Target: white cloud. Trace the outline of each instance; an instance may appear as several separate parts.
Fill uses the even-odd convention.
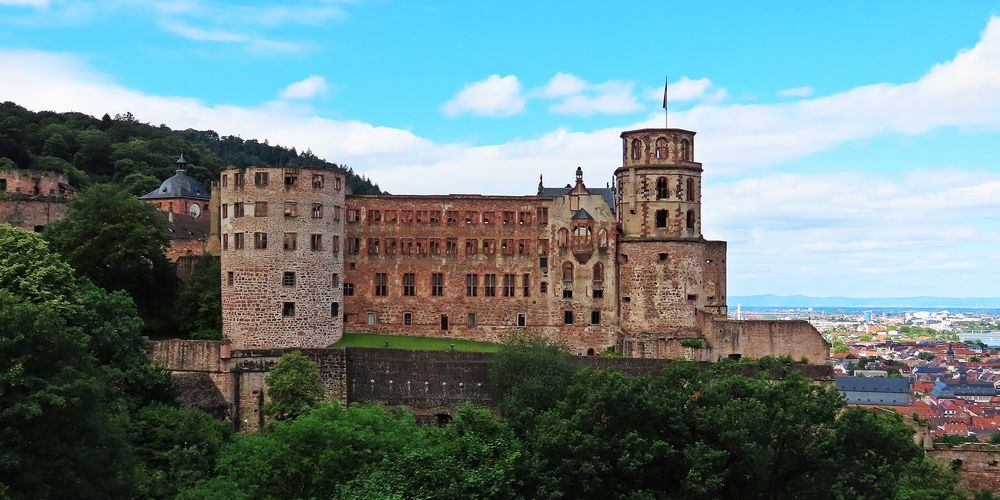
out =
[[[799,86],[784,89],[777,92],[777,95],[781,97],[806,97],[810,96],[814,93],[814,89],[809,86]]]
[[[528,95],[533,98],[544,99],[556,99],[560,101],[549,105],[548,110],[553,113],[586,116],[597,114],[629,114],[640,110],[644,107],[638,103],[633,91],[634,86],[633,82],[613,80],[598,84],[588,82],[577,76],[569,73],[558,72],[549,81],[546,86],[532,90]]]
[[[582,79],[572,74],[560,72],[557,72],[544,87],[537,92],[538,96],[546,98],[552,98],[569,96],[581,93],[587,88],[588,83]]]
[[[280,95],[281,99],[291,100],[292,99],[309,99],[317,96],[325,92],[329,89],[329,84],[323,76],[311,75],[303,80],[290,84],[281,91]]]
[[[442,110],[446,116],[455,117],[465,114],[482,116],[501,117],[516,115],[523,111],[525,104],[525,98],[521,94],[522,86],[517,77],[513,75],[502,76],[494,74],[487,78],[470,84],[466,84],[464,88],[442,106]]]
[[[309,48],[309,44],[297,43],[245,35],[240,33],[218,29],[204,29],[184,22],[173,20],[161,21],[160,26],[166,31],[190,40],[197,41],[245,44],[254,51],[272,53],[293,53],[305,51]]]
[[[682,76],[679,80],[669,83],[668,88],[668,100],[670,103],[677,102],[687,102],[698,101],[714,103],[718,103],[727,97],[727,91],[723,88],[714,87],[714,90],[710,91],[713,87],[713,82],[708,78],[704,77],[697,79],[692,79],[686,76]],[[643,94],[646,99],[662,102],[663,96],[663,91],[662,87],[656,87],[651,89]]]

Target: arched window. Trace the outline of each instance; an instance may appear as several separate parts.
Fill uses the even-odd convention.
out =
[[[601,229],[599,233],[599,243],[600,247],[605,248],[608,246],[608,233],[606,229]]]
[[[642,141],[638,139],[634,139],[631,144],[631,156],[632,160],[639,160],[641,156],[642,145]]]
[[[668,189],[667,178],[663,177],[658,177],[656,183],[656,199],[664,199],[668,197]]]
[[[562,266],[562,281],[573,281],[574,277],[574,270],[572,262],[566,261]]]
[[[655,146],[655,151],[656,159],[660,159],[662,160],[667,158],[667,142],[665,138],[657,138]]]
[[[602,263],[599,262],[594,264],[593,269],[593,281],[598,282],[603,281],[604,277],[604,268]]]
[[[695,215],[693,210],[688,210],[687,212],[686,223],[687,229],[694,229],[695,227]]]
[[[695,201],[694,184],[693,179],[687,179],[686,197],[687,201]]]
[[[656,220],[656,228],[666,228],[667,226],[668,214],[668,210],[657,210],[655,214]]]
[[[690,142],[686,138],[681,141],[681,159],[685,161],[691,161]]]
[[[569,233],[566,228],[560,228],[557,234],[557,244],[560,248],[564,248],[567,246]]]

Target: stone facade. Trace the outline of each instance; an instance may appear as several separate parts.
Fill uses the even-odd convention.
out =
[[[220,193],[220,211],[223,335],[235,348],[324,347],[340,339],[343,332],[342,315],[343,234],[344,178],[335,172],[304,168],[252,167],[245,169],[230,168],[221,172]]]
[[[940,444],[934,444],[932,448],[928,450],[928,454],[945,467],[949,467],[960,475],[959,486],[972,490],[986,489],[1000,495],[1000,446],[981,443],[967,443],[962,445],[951,446]]]
[[[78,190],[69,184],[68,177],[64,174],[30,170],[0,170],[0,223],[5,223],[39,233],[47,224],[63,218],[66,204]]]

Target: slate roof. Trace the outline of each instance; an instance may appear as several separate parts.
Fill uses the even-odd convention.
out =
[[[164,236],[171,240],[205,240],[209,236],[210,230],[210,217],[204,213],[200,218],[195,218],[187,214],[175,213],[169,215],[161,212],[162,215],[167,218],[167,224],[164,231]]]
[[[902,393],[908,394],[910,391],[910,385],[909,380],[902,378],[870,377],[838,377],[834,380],[838,391],[863,392]]]
[[[986,382],[965,382],[949,383],[938,381],[931,392],[931,396],[936,398],[947,397],[976,396],[995,396],[998,392],[992,383]]]
[[[183,198],[197,199],[206,201],[210,199],[210,193],[197,181],[187,175],[185,170],[179,168],[174,175],[163,181],[158,188],[140,197],[142,199]]]
[[[581,208],[572,215],[571,220],[581,220],[594,219],[585,209]]]
[[[615,211],[615,199],[613,190],[610,188],[587,188],[588,193],[601,195],[605,202],[610,208],[613,214]],[[558,197],[568,194],[573,188],[568,186],[567,187],[557,188],[553,188],[543,187],[541,191],[537,194],[538,196],[553,197]]]

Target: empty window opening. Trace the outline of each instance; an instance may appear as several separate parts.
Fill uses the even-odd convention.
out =
[[[592,293],[593,294],[593,298],[598,299],[602,299],[603,297],[603,290],[599,289],[595,289]]]
[[[547,291],[548,286],[547,282],[541,282],[540,285],[540,293],[544,295],[545,293],[546,295]]]
[[[33,227],[33,231],[36,233],[40,233],[44,231],[45,226],[43,225],[34,225]]]
[[[686,216],[686,225],[687,229],[694,229],[695,227],[695,215],[693,210],[688,210]]]
[[[234,285],[234,273],[233,271],[229,271],[228,273],[227,271],[227,285],[232,286]]]
[[[687,179],[686,184],[687,185],[686,192],[686,201],[695,201],[694,183],[694,179]]]
[[[295,286],[296,281],[296,277],[295,272],[291,272],[285,271],[287,272],[283,272],[282,282],[283,286]]]
[[[283,302],[282,313],[282,317],[293,317],[295,314],[295,302]]]
[[[443,296],[444,281],[444,277],[443,273],[432,273],[432,296]]]
[[[267,202],[255,202],[254,207],[254,217],[266,217],[268,214],[268,206]]]
[[[663,177],[658,177],[656,183],[656,199],[664,199],[668,197],[667,178]]]
[[[655,222],[656,228],[666,228],[668,219],[668,211],[663,209],[655,211]]]
[[[332,283],[332,286],[339,286],[339,274],[334,272],[331,276]]]
[[[667,159],[667,143],[666,139],[661,137],[656,140],[655,147],[655,154],[657,159]]]
[[[689,301],[693,301],[697,300],[697,295],[695,294],[688,294],[687,296],[687,300]]]
[[[473,297],[477,296],[478,284],[478,274],[466,274],[466,296]]]
[[[387,273],[375,273],[374,278],[374,295],[383,297],[387,295]]]
[[[255,186],[264,187],[268,185],[269,176],[268,172],[256,172],[254,179]]]
[[[685,161],[690,161],[691,159],[690,141],[687,139],[683,139],[681,142],[681,159]]]
[[[604,276],[604,267],[602,263],[599,262],[594,264],[593,269],[593,281],[597,283],[603,282]]]
[[[331,302],[331,317],[335,318],[339,316],[340,306],[341,305],[337,302],[333,302],[332,304]]]
[[[298,217],[298,206],[297,202],[285,202],[284,207],[284,217]],[[242,214],[242,209],[239,211],[241,212],[240,217]]]
[[[320,251],[323,249],[322,238],[322,234],[312,234],[310,238],[310,247],[312,251]]]
[[[741,359],[741,354],[737,353],[733,353],[728,355],[728,359],[735,360],[737,361]]]
[[[503,274],[503,280],[502,297],[514,297],[515,281],[515,274]]]
[[[572,325],[573,323],[573,311],[569,310],[565,311],[564,312],[564,324],[568,325]]]
[[[254,249],[267,249],[267,233],[256,232],[258,233],[254,233]]]
[[[344,285],[344,290],[343,295],[346,296],[353,296],[354,294],[354,284],[345,282]]]
[[[476,313],[468,313],[467,316],[467,327],[474,327],[478,324],[477,323]]]
[[[441,315],[441,330],[445,331],[449,330],[449,320],[448,315]]]
[[[403,316],[403,324],[406,326],[412,326],[412,313],[409,312],[405,312]]]
[[[565,282],[572,282],[574,279],[574,272],[573,265],[570,261],[565,261],[562,266],[562,280]]]
[[[484,296],[491,297],[496,295],[496,274],[485,274],[483,277],[483,282]]]
[[[517,323],[515,324],[519,327],[525,327],[526,325],[526,314],[524,313],[518,313],[516,319]]]
[[[594,310],[596,311],[592,311],[591,318],[591,324],[594,325],[599,325],[601,321],[601,312],[598,310]]]
[[[312,185],[313,189],[322,189],[324,185],[324,176],[321,174],[314,174],[312,177]]]
[[[530,294],[530,274],[522,274],[522,282],[523,296],[527,298]]]
[[[285,189],[293,189],[297,182],[297,175],[288,173],[286,173],[284,177],[284,181]]]
[[[668,260],[668,254],[666,253],[659,253],[658,255],[659,261],[664,262]]]
[[[622,298],[623,302],[627,302],[626,303],[630,302],[630,296],[623,296]]]
[[[641,156],[642,142],[638,139],[634,139],[631,143],[631,160],[639,160]]]

